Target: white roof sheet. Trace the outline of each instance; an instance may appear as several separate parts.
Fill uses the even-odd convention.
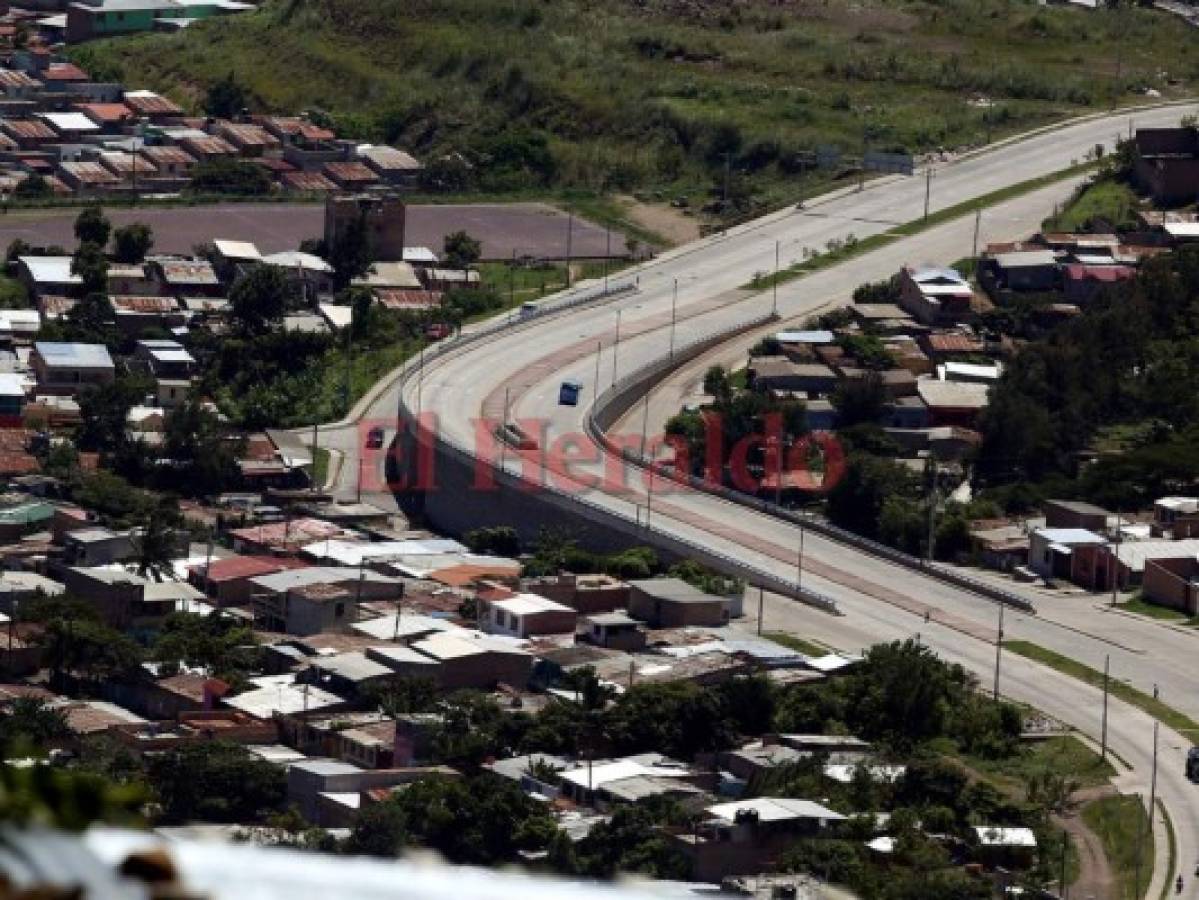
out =
[[[636,759],[624,759],[604,763],[594,764],[590,767],[590,775],[587,765],[561,773],[559,778],[583,788],[597,789],[608,783],[641,776],[653,776],[667,778],[683,778],[692,774],[690,770],[683,766],[669,766],[648,764]]]
[[[1199,237],[1199,222],[1167,222],[1162,226],[1166,233],[1173,237]]]
[[[875,765],[866,768],[872,780],[890,783],[895,782],[905,774],[907,766],[899,765]],[[851,783],[859,766],[840,764],[830,764],[825,766],[824,771],[825,776],[837,782],[847,784]]]
[[[1094,545],[1107,543],[1105,538],[1089,530],[1078,528],[1038,528],[1033,532],[1050,542],[1065,545]]]
[[[831,330],[800,330],[798,331],[781,331],[775,334],[775,339],[781,343],[820,344],[834,343],[835,336]]]
[[[72,256],[21,256],[17,260],[27,268],[34,282],[41,284],[82,284],[81,278],[71,272]]]
[[[1118,544],[1116,548],[1118,559],[1134,572],[1143,571],[1147,560],[1160,559],[1199,557],[1199,539],[1185,539],[1181,540],[1161,540],[1131,541]]]
[[[422,635],[445,632],[457,632],[468,633],[467,630],[447,620],[420,614],[408,613],[401,613],[398,617],[394,614],[356,623],[352,627],[354,631],[381,640],[392,640],[396,638],[408,638]]]
[[[319,310],[332,328],[347,328],[353,324],[353,310],[351,306],[338,305],[330,303],[319,303]]]
[[[322,258],[313,254],[297,251],[284,251],[261,257],[262,262],[269,265],[297,269],[327,273],[333,273],[333,267]]]
[[[94,368],[109,369],[114,368],[114,363],[106,347],[101,344],[93,344],[62,342],[51,342],[39,341],[34,344],[37,352],[48,365],[78,368]]]
[[[530,593],[520,593],[513,597],[500,600],[490,601],[490,605],[514,615],[527,615],[545,612],[573,612],[572,608],[552,600]]]
[[[403,247],[402,256],[403,261],[409,263],[430,265],[438,263],[439,259],[436,253],[428,247]]]
[[[399,584],[401,579],[380,574],[368,569],[358,571],[343,567],[331,567],[313,566],[287,570],[250,579],[252,583],[266,590],[280,592],[316,584],[342,583],[357,581],[360,577],[370,583]]]
[[[290,675],[277,678],[252,679],[252,683],[269,682],[232,697],[227,697],[222,701],[229,706],[261,719],[268,719],[275,713],[296,713],[336,705],[344,702],[341,697],[316,687],[296,684]]]
[[[344,566],[359,566],[365,561],[384,561],[405,556],[431,556],[440,554],[465,552],[467,547],[451,539],[409,539],[407,540],[371,542],[338,540],[318,541],[303,547],[301,552],[310,557],[332,561]]]
[[[1053,252],[1049,250],[1035,250],[1031,251],[1017,251],[999,254],[995,258],[996,263],[1001,269],[1050,266],[1056,265],[1057,259]]]
[[[226,259],[251,260],[262,260],[261,253],[252,242],[218,239],[212,242],[218,253]]]
[[[729,822],[734,822],[738,812],[748,810],[756,812],[760,822],[786,821],[800,819],[816,819],[828,821],[844,821],[844,816],[814,801],[788,798],[757,798],[753,799],[715,805],[707,808],[709,814]]]
[[[1036,847],[1037,843],[1034,832],[1030,828],[1020,827],[986,826],[973,826],[980,843],[984,846],[1025,847]]]
[[[412,648],[435,659],[444,660],[467,657],[490,652],[524,655],[529,655],[511,643],[475,636],[470,632],[465,632],[469,637],[460,636],[459,632],[440,631],[412,644]]]
[[[37,114],[58,131],[66,131],[89,132],[99,130],[99,126],[84,114],[77,112],[49,112]]]

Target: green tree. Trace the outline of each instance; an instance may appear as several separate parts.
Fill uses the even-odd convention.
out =
[[[489,553],[505,557],[514,557],[519,555],[521,546],[518,531],[511,526],[497,526],[493,527],[475,529],[466,533],[464,539],[467,545],[474,553]]]
[[[28,176],[19,182],[14,190],[14,196],[28,200],[44,199],[53,195],[53,188],[46,178],[35,173]]]
[[[345,851],[350,854],[392,858],[398,855],[408,841],[408,835],[405,816],[399,805],[393,802],[370,803],[361,809],[355,819],[351,833],[345,844]]]
[[[713,397],[717,405],[726,403],[732,398],[733,390],[727,371],[722,366],[712,366],[706,372],[703,381],[703,389],[705,393]]]
[[[840,380],[831,398],[832,403],[837,412],[837,423],[840,428],[848,428],[856,425],[876,422],[881,418],[887,399],[885,389],[881,378],[876,372],[871,372],[861,378]]]
[[[130,409],[143,399],[151,386],[143,376],[123,376],[111,383],[90,388],[80,393],[78,401],[80,409],[80,423],[76,430],[75,438],[79,448],[86,451],[112,453],[128,440],[127,420]]]
[[[874,538],[878,537],[884,507],[889,499],[913,496],[916,490],[916,480],[910,472],[895,462],[862,453],[853,453],[849,456],[845,474],[830,490],[827,497],[827,513],[833,523],[857,533]]]
[[[56,618],[46,622],[37,642],[44,650],[51,669],[60,683],[64,675],[72,673],[85,680],[96,681],[124,676],[134,670],[141,661],[141,650],[138,644],[121,632],[95,621]]]
[[[388,715],[395,716],[432,711],[436,706],[439,694],[439,685],[434,679],[422,676],[414,676],[400,679],[385,688],[371,693],[371,698]]]
[[[198,395],[194,394],[168,414],[164,423],[163,456],[174,464],[170,471],[171,486],[182,488],[182,492],[190,496],[214,496],[235,484],[239,474],[238,459],[244,444],[244,440],[231,438],[226,426],[219,417],[200,401]]]
[[[700,752],[726,749],[734,743],[735,729],[718,698],[711,692],[688,682],[637,685],[626,692],[604,717],[605,737],[617,754],[657,751],[677,758],[690,759]]]
[[[77,289],[78,296],[86,298],[95,295],[107,295],[107,284],[108,262],[101,245],[91,242],[82,242],[75,251],[72,259],[71,272],[80,278],[81,283]]]
[[[153,246],[154,242],[153,232],[148,224],[138,221],[119,227],[114,231],[114,257],[117,262],[129,264],[142,262]]]
[[[481,243],[462,229],[444,236],[444,252],[447,264],[452,268],[466,269],[478,261],[481,255]]]
[[[334,271],[334,287],[338,290],[344,290],[356,279],[366,275],[369,271],[374,260],[374,253],[365,211],[361,211],[357,216],[338,231],[333,242],[328,248],[328,260]]]
[[[18,697],[0,712],[0,732],[3,744],[0,749],[12,753],[23,752],[27,749],[43,750],[72,736],[65,716],[60,710],[50,706],[42,699],[30,697]]]
[[[491,866],[515,860],[518,851],[544,850],[558,831],[546,808],[526,795],[513,784],[487,776],[465,779],[426,779],[415,782],[389,802],[399,809],[411,840],[435,850],[452,863]]]
[[[161,819],[164,823],[208,822],[221,823],[262,823],[270,816],[283,811],[286,798],[286,777],[282,768],[257,757],[238,744],[220,741],[207,741],[189,744],[155,756],[149,762],[149,777],[162,808]]]
[[[193,168],[189,189],[192,193],[207,194],[223,194],[239,196],[260,196],[271,192],[271,179],[263,167],[241,159],[217,158],[200,162]]]
[[[230,292],[230,302],[232,314],[245,332],[253,334],[262,332],[270,328],[281,320],[286,310],[291,291],[285,275],[277,266],[255,266],[235,282]]]
[[[77,217],[74,224],[74,234],[80,245],[90,244],[102,250],[108,243],[112,228],[111,224],[99,205],[91,205],[82,210]]]
[[[143,575],[150,573],[158,576],[170,569],[177,554],[177,537],[183,522],[177,501],[163,495],[151,508],[135,541],[135,548],[138,572]]]
[[[248,96],[245,88],[236,78],[231,70],[226,76],[210,84],[205,95],[204,109],[207,115],[218,118],[229,119],[238,116],[248,105]]]
[[[174,613],[167,617],[151,648],[152,658],[163,663],[202,667],[214,675],[230,682],[237,682],[243,679],[252,671],[256,661],[257,640],[252,629],[232,618],[216,611],[204,616],[188,613]]]
[[[6,254],[6,262],[11,267],[19,257],[32,254],[33,248],[28,242],[21,238],[15,238],[9,245]]]
[[[643,806],[622,805],[616,808],[610,820],[595,825],[588,834],[576,847],[579,868],[582,874],[595,878],[610,878],[621,873],[646,875],[653,878],[682,880],[690,876],[690,865],[680,851],[663,836],[651,811]]]
[[[66,314],[60,324],[59,333],[51,339],[100,344],[112,346],[116,341],[114,308],[106,295],[102,293],[90,293],[77,302]],[[43,338],[48,327],[43,326]]]
[[[29,823],[80,832],[98,821],[129,826],[140,823],[138,812],[143,800],[143,791],[137,785],[117,785],[92,773],[66,770],[51,766],[0,766],[0,821],[20,826]]]

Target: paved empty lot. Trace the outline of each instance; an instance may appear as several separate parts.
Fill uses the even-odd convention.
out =
[[[233,204],[197,207],[145,207],[137,209],[108,209],[107,214],[116,226],[139,219],[153,228],[159,252],[189,252],[195,245],[217,238],[252,241],[265,253],[296,249],[302,239],[321,236],[323,228],[323,206],[318,204]],[[423,205],[408,207],[406,245],[428,247],[440,252],[445,234],[464,229],[482,242],[484,258],[505,259],[516,254],[543,257],[565,257],[567,246],[568,216],[549,205],[534,203],[509,204]],[[0,251],[18,237],[36,246],[60,245],[69,248],[74,245],[73,225],[78,209],[17,210],[0,216]],[[603,257],[608,244],[604,228],[576,217],[571,228],[571,254],[576,257]],[[614,254],[624,253],[624,235],[612,234],[611,247]]]

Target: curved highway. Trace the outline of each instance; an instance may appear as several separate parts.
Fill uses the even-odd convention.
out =
[[[783,268],[831,241],[870,236],[921,216],[926,179],[889,176],[857,190],[845,190],[671,252],[633,271],[639,289],[630,295],[536,320],[445,354],[400,383],[406,408],[436,415],[439,436],[464,448],[473,445],[478,419],[514,421],[563,453],[586,443],[584,421],[590,402],[614,380],[683,346],[770,313],[774,293],[740,290],[756,273],[773,271],[777,252]],[[835,617],[772,599],[766,614],[785,626],[847,649],[916,633],[945,658],[961,662],[990,683],[997,623],[995,604],[981,597],[839,544],[762,513],[699,492],[648,484],[641,471],[604,456],[572,465],[567,477],[558,463],[547,466],[539,451],[507,454],[507,468],[535,481],[548,480],[657,533],[701,543],[767,575],[793,580],[836,600],[843,616]],[[1117,676],[1161,684],[1164,700],[1199,716],[1199,702],[1189,689],[1196,637],[1116,615],[1088,614],[1081,629],[1039,600],[1042,616],[1008,613],[1005,636],[1031,640],[1100,667],[1109,653]],[[935,168],[930,200],[933,211],[1070,166],[1098,143],[1110,149],[1115,137],[1132,126],[1173,125],[1194,107],[1175,107],[1097,118],[1019,140]],[[891,274],[904,262],[949,262],[971,252],[972,216],[924,231],[778,288],[777,307],[783,321],[800,321],[816,309],[847,302],[855,285]],[[1073,680],[1008,654],[1000,685],[1006,695],[1034,704],[1092,736],[1099,736],[1099,692]],[[1194,788],[1182,777],[1186,741],[1164,728],[1158,794],[1169,810],[1183,866],[1199,856],[1199,808],[1192,801]],[[1066,199],[1078,178],[1010,200],[983,213],[981,241],[1017,238],[1035,229],[1054,203]],[[1136,770],[1125,778],[1125,787],[1148,794],[1152,729],[1145,714],[1113,700],[1110,713],[1110,744]],[[558,406],[558,386],[567,377],[584,385],[580,407]],[[370,408],[384,418],[394,408],[394,392],[386,389],[370,399]],[[625,422],[634,447],[640,440],[636,411]],[[1159,864],[1150,896],[1168,875]],[[1158,823],[1158,848],[1168,839]]]

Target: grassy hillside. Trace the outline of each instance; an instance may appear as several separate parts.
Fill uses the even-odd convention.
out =
[[[206,84],[231,72],[250,89],[257,108],[277,111],[322,110],[353,136],[397,142],[427,156],[455,149],[480,162],[472,189],[487,192],[577,188],[593,191],[657,190],[668,197],[687,192],[694,199],[723,182],[728,158],[734,197],[753,190],[763,199],[801,186],[796,152],[831,143],[856,153],[867,135],[873,148],[915,151],[960,147],[1066,116],[1132,100],[1148,86],[1168,96],[1185,93],[1199,71],[1192,34],[1178,19],[1140,8],[1095,12],[1059,7],[1040,8],[1031,0],[319,0],[267,0],[255,13],[198,23],[180,34],[118,39],[77,48],[76,57],[96,73],[163,90],[192,109],[201,108]]]

